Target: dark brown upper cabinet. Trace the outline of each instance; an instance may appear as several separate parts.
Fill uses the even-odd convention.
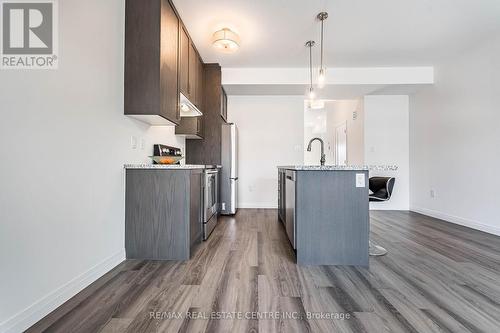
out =
[[[186,139],[203,139],[203,116],[198,117],[183,117],[180,124],[175,128],[175,134],[186,137]]]
[[[179,70],[180,92],[189,99],[189,101],[202,111],[202,107],[203,99],[202,95],[203,63],[184,26],[181,25],[179,30],[180,46],[180,65]]]
[[[180,123],[179,102],[179,82],[178,78],[179,60],[179,30],[180,22],[173,7],[168,0],[127,0],[125,8],[125,66],[124,89],[124,113],[148,123],[155,125],[174,125]]]
[[[182,117],[179,125],[175,129],[175,134],[178,135],[184,136],[188,139],[203,139],[203,123],[206,117],[204,114],[203,116],[193,117]],[[196,57],[193,59],[196,59],[194,66],[196,70],[195,83],[196,81],[195,89],[192,90],[191,98],[190,101],[197,106],[197,108],[203,112],[204,108],[203,103],[204,103],[203,99],[204,75],[204,67],[200,57],[196,52]]]
[[[190,42],[188,34],[184,26],[181,25],[179,28],[179,41],[180,39],[179,48],[180,46],[179,53],[180,58],[179,61],[179,72],[180,92],[189,99],[191,100],[189,90],[189,58]]]
[[[189,98],[192,103],[198,106],[197,95],[197,80],[198,72],[197,59],[198,57],[195,48],[191,42],[189,45],[189,73],[188,77],[189,79],[188,86]]]
[[[220,112],[221,116],[226,123],[227,121],[227,95],[224,89],[224,88],[221,87],[221,105]]]
[[[197,78],[197,93],[198,107],[203,113],[204,107],[204,66],[202,61],[200,57],[198,57],[197,60],[198,73]]]

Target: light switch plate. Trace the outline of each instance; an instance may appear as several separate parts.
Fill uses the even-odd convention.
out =
[[[365,183],[365,174],[356,174],[356,187],[359,188],[364,188],[366,186]]]
[[[131,136],[131,142],[130,140],[131,149],[137,149],[138,141],[136,136]]]

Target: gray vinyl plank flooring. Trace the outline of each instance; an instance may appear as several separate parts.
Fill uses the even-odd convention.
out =
[[[339,266],[298,266],[282,225],[278,220],[276,210],[256,209],[242,209],[233,217],[223,217],[209,239],[198,247],[189,261],[152,261],[130,260],[124,262],[30,328],[28,332],[237,332],[378,332],[500,332],[500,237],[465,228],[412,212],[390,211],[371,211],[371,238],[389,250],[387,256],[370,258],[370,268]]]

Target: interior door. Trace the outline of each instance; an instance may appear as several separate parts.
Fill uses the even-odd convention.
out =
[[[347,127],[345,122],[335,128],[335,159],[336,165],[347,165]]]

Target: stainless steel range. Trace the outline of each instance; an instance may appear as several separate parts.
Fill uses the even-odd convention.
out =
[[[203,203],[204,207],[203,212],[203,239],[206,240],[212,232],[216,226],[218,218],[218,190],[218,185],[219,170],[215,167],[207,167],[204,172],[204,188],[203,192],[204,194]]]

